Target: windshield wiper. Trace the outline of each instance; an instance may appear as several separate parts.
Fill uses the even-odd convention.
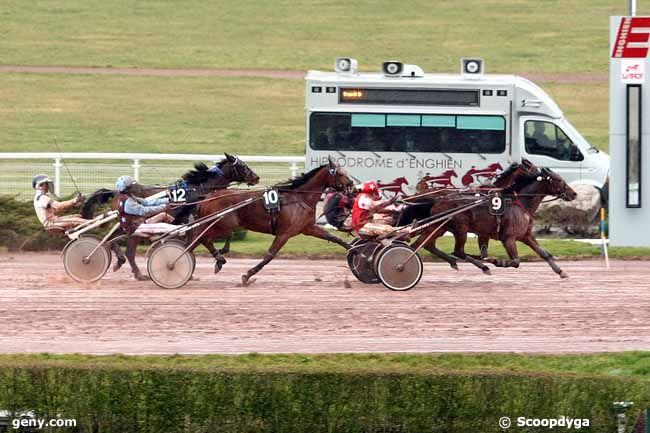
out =
[[[416,156],[411,153],[407,151],[404,151],[404,153],[405,153],[411,157],[413,159],[417,159]]]
[[[453,160],[453,157],[452,157],[446,153],[442,152],[441,151],[442,155],[443,155],[449,159],[449,160]]]

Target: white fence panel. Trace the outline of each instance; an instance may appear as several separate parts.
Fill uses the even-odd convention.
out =
[[[113,189],[116,179],[121,175],[130,174],[144,184],[168,184],[172,183],[193,167],[194,162],[203,162],[210,166],[217,160],[223,159],[223,155],[138,154],[97,153],[0,153],[0,195],[13,195],[20,199],[32,199],[31,179],[37,174],[48,174],[54,181],[57,194],[65,196],[76,192],[75,183],[82,193],[90,193],[101,188]],[[286,156],[238,156],[244,161],[261,177],[260,185],[271,185],[302,173],[304,169],[304,157]]]

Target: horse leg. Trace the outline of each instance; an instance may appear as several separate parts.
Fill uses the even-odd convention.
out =
[[[488,253],[488,247],[490,238],[489,237],[482,234],[481,233],[478,237],[478,241],[480,253],[480,259],[484,259],[487,257]]]
[[[539,245],[539,244],[532,234],[529,233],[526,237],[521,241],[532,249],[542,258],[546,261],[553,270],[556,273],[562,278],[567,278],[569,277],[555,262],[552,255]]]
[[[250,278],[257,273],[267,264],[271,261],[283,246],[284,246],[291,236],[286,234],[282,234],[275,237],[267,253],[261,261],[257,265],[252,268],[248,270],[246,274],[242,275],[242,283],[244,286],[248,285]]]
[[[122,266],[126,261],[126,257],[122,252],[120,246],[117,242],[113,242],[112,244],[111,242],[111,249],[116,256],[117,258],[116,262],[113,267],[113,272],[117,272]]]
[[[441,259],[445,261],[450,265],[452,269],[459,270],[456,259],[452,256],[447,254],[441,250],[437,248],[435,243],[435,239],[427,243],[424,248],[432,254]]]
[[[146,275],[143,275],[140,270],[136,263],[135,258],[137,247],[139,243],[141,238],[137,236],[129,236],[127,243],[127,248],[126,255],[130,265],[135,278],[140,281],[148,280],[150,278]]]
[[[315,237],[336,243],[342,246],[347,250],[352,246],[347,242],[330,233],[326,230],[319,226],[314,224],[305,228],[302,232],[302,234]]]
[[[453,268],[451,269],[459,270],[456,259],[437,248],[436,243],[438,236],[433,236],[423,247],[433,255],[439,258],[448,263]],[[430,234],[428,232],[421,235],[411,246],[413,249],[418,249],[427,238]]]
[[[464,249],[467,238],[467,232],[459,231],[454,233],[455,240],[454,255],[472,264],[482,270],[483,273],[489,275],[491,274],[489,267],[484,264],[481,260],[475,258],[468,255],[464,252]]]
[[[200,243],[207,248],[212,255],[215,260],[214,271],[215,274],[218,273],[226,262],[226,259],[222,255],[222,251],[215,248],[212,240],[207,239],[203,239]]]
[[[225,254],[229,253],[230,249],[230,244],[232,236],[228,236],[225,241],[224,245],[219,251],[220,254]]]
[[[510,259],[511,260],[503,260],[495,259],[494,262],[495,266],[500,267],[511,267],[518,268],[520,264],[520,259],[517,252],[516,241],[514,237],[510,237],[502,241],[502,243]]]
[[[469,257],[483,261],[491,261],[491,258],[488,258],[488,253],[489,237],[481,234],[478,237],[478,242],[480,253],[479,255],[467,254]]]

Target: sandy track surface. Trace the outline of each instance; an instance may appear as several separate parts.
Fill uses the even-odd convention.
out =
[[[392,292],[379,285],[363,285],[355,280],[343,261],[277,260],[265,268],[251,287],[239,287],[240,275],[256,262],[249,259],[231,259],[219,276],[212,275],[211,258],[198,257],[197,280],[178,290],[162,290],[150,282],[135,282],[126,270],[108,274],[99,283],[87,286],[72,282],[65,274],[58,254],[0,254],[0,352],[160,353],[322,352],[467,351],[585,352],[589,351],[650,350],[650,261],[614,261],[608,272],[601,261],[560,263],[572,278],[562,281],[543,263],[524,263],[520,269],[495,269],[490,277],[465,264],[458,273],[439,263],[425,264],[425,277],[416,289],[404,293]],[[347,278],[352,288],[344,287]]]
[[[300,80],[304,79],[306,71],[279,70],[265,69],[229,69],[207,68],[189,68],[185,69],[161,68],[115,67],[88,67],[25,65],[0,65],[0,72],[54,74],[86,74],[109,75],[185,77],[243,77]],[[574,74],[552,73],[530,73],[522,72],[521,75],[535,82],[552,82],[566,84],[605,83],[609,80],[607,73],[586,73]]]

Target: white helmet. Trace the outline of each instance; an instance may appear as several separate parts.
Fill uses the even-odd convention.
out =
[[[124,176],[120,176],[117,180],[115,185],[116,189],[120,192],[124,192],[125,191],[136,182],[134,180],[131,176],[125,175]]]

